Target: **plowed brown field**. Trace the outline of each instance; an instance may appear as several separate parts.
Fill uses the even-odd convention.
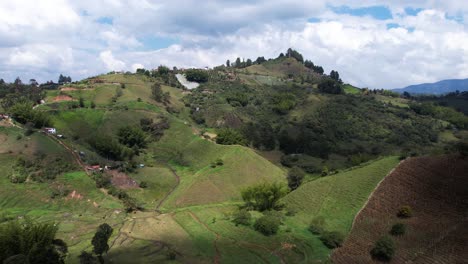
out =
[[[348,237],[343,246],[333,252],[332,259],[334,263],[375,263],[369,253],[375,241],[388,233],[394,223],[400,222],[406,225],[406,234],[400,237],[393,237],[396,245],[396,253],[390,263],[468,263],[468,158],[453,156],[424,157],[412,158],[402,163],[392,174],[388,175],[371,197],[366,207],[360,212]],[[397,218],[396,214],[399,208],[404,205],[412,206],[413,216],[407,219]]]

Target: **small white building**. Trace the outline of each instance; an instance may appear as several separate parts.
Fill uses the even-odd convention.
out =
[[[47,133],[52,134],[56,134],[56,129],[54,128],[44,128],[44,131]]]

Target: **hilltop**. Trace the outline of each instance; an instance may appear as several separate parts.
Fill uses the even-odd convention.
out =
[[[114,263],[171,261],[181,263],[310,263],[326,261],[332,252],[331,241],[325,238],[330,232],[346,237],[351,230],[352,222],[375,188],[400,161],[408,157],[460,152],[466,151],[468,117],[452,108],[416,101],[389,91],[360,88],[343,82],[335,69],[326,74],[322,67],[303,57],[299,52],[290,49],[275,58],[228,62],[212,69],[180,69],[161,66],[156,69],[139,69],[134,73],[111,72],[74,82],[66,78],[59,84],[0,84],[1,111],[0,136],[1,202],[0,226],[27,216],[40,223],[56,221],[59,225],[57,236],[68,245],[67,263],[77,263],[81,251],[92,252],[91,240],[98,226],[106,222],[113,228],[106,260]],[[320,221],[320,232],[310,226]],[[181,74],[187,81],[179,82]],[[188,81],[196,85],[185,87]]]

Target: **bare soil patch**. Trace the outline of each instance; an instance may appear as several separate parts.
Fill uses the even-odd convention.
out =
[[[53,101],[55,102],[66,101],[71,101],[75,100],[70,96],[66,95],[57,95],[59,96],[54,97]]]
[[[332,259],[334,263],[377,263],[371,257],[369,253],[375,241],[384,235],[388,235],[392,225],[396,223],[402,223],[406,225],[406,233],[402,236],[393,238],[396,245],[396,253],[390,263],[466,263],[468,256],[468,159],[452,155],[450,156],[428,157],[413,158],[403,163],[381,183],[370,199],[367,205],[356,218],[355,223],[348,237],[343,246],[333,252]],[[406,219],[401,219],[396,216],[398,209],[407,204],[412,208],[413,216]]]
[[[111,181],[112,184],[117,187],[123,189],[128,189],[139,188],[139,186],[137,182],[126,174],[117,170],[110,170],[106,172],[106,173],[112,176]]]

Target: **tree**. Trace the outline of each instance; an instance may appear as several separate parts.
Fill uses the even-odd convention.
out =
[[[84,105],[84,100],[81,96],[79,99],[79,104],[80,108],[84,108],[85,104]]]
[[[330,78],[340,83],[341,83],[341,79],[340,79],[338,71],[336,71],[332,70],[330,73]]]
[[[255,62],[257,63],[255,64],[260,64],[266,62],[266,59],[262,56],[263,57],[258,57]]]
[[[98,256],[100,263],[104,263],[104,261],[102,257],[102,254],[107,253],[109,249],[108,241],[113,232],[113,228],[111,227],[106,223],[104,223],[99,226],[91,242],[93,246],[93,252]]]
[[[344,93],[344,91],[340,84],[336,81],[332,79],[326,79],[326,80],[322,82],[318,85],[318,89],[320,92],[332,94],[340,94]]]
[[[388,236],[384,236],[375,242],[374,246],[370,252],[373,258],[383,261],[389,261],[394,256],[395,252],[395,245],[392,239]]]
[[[79,258],[80,264],[97,264],[98,262],[95,256],[92,255],[92,254],[85,251],[82,251],[78,258]]]
[[[247,207],[260,211],[271,210],[276,210],[282,208],[282,204],[279,203],[279,200],[287,194],[287,189],[282,184],[276,183],[269,184],[267,183],[263,183],[251,186],[241,191],[241,195]]]
[[[61,240],[55,238],[58,230],[58,225],[54,223],[37,223],[27,219],[23,221],[12,221],[6,224],[0,225],[0,263],[41,263],[62,264],[68,252],[67,245]]]
[[[152,98],[156,101],[158,102],[162,102],[163,98],[163,92],[159,83],[154,83],[151,87],[152,94]]]
[[[324,232],[325,224],[325,218],[320,216],[313,218],[309,226],[309,231],[317,235],[322,234],[323,230]]]
[[[230,64],[230,60],[227,60],[226,63],[226,67],[230,67],[231,65]]]
[[[300,168],[295,166],[290,170],[289,171],[287,176],[288,186],[290,189],[292,191],[298,188],[301,184],[304,178],[305,174],[305,172]]]
[[[247,59],[246,64],[247,67],[252,65],[253,64],[251,59]]]
[[[226,128],[219,130],[218,134],[216,138],[216,143],[226,145],[237,145],[235,144],[241,145],[245,145],[245,140],[241,133],[234,129],[229,128]]]
[[[254,226],[255,230],[260,232],[266,236],[268,236],[276,234],[279,229],[280,224],[281,224],[280,220],[276,217],[267,216],[263,216],[256,220],[254,224]]]
[[[185,72],[185,75],[188,81],[195,82],[201,82],[199,83],[207,82],[209,77],[207,71],[199,69],[190,69]]]
[[[146,145],[146,136],[144,132],[138,127],[136,126],[132,126],[128,125],[128,126],[121,127],[118,131],[117,135],[120,143],[132,148],[132,147],[136,146],[138,148],[144,148]]]
[[[406,226],[402,223],[396,223],[398,224],[394,224],[391,229],[390,232],[391,235],[398,236],[404,235],[406,231]]]
[[[240,68],[241,66],[241,59],[238,57],[235,62],[235,66],[236,68]]]

